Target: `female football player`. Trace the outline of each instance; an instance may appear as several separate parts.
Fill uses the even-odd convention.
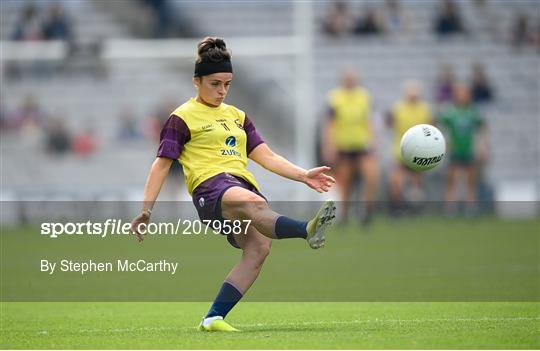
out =
[[[319,167],[307,170],[297,166],[272,151],[258,133],[253,123],[244,112],[234,106],[223,103],[233,78],[233,69],[230,55],[223,39],[207,37],[198,44],[198,54],[196,60],[193,81],[198,95],[175,109],[162,129],[157,157],[151,167],[145,187],[142,213],[132,221],[132,229],[141,242],[143,238],[139,225],[148,223],[153,206],[174,159],[178,159],[183,168],[187,187],[201,220],[219,221],[230,220],[252,220],[244,235],[227,235],[228,241],[234,246],[243,250],[243,255],[227,276],[212,305],[198,328],[204,331],[237,331],[223,319],[255,281],[270,250],[272,239],[301,238],[306,240],[311,248],[318,249],[325,244],[324,230],[334,221],[335,207],[333,201],[326,201],[311,221],[301,221],[278,214],[270,208],[253,175],[246,169],[248,157],[270,171],[289,179],[301,182],[321,193],[328,191],[336,180],[325,174],[329,167]]]
[[[373,134],[370,120],[371,108],[371,97],[367,90],[358,85],[358,76],[355,70],[348,69],[342,74],[341,86],[329,92],[329,109],[324,138],[326,142],[323,152],[325,161],[336,164],[336,175],[343,205],[343,212],[342,223],[347,220],[350,195],[355,173],[360,173],[364,182],[363,197],[365,208],[361,223],[367,224],[371,221],[375,198],[377,193],[379,176],[378,161],[372,146]]]
[[[469,87],[461,83],[454,85],[453,97],[454,95],[454,100],[453,104],[447,106],[440,114],[441,123],[446,129],[449,137],[451,162],[448,174],[445,198],[446,204],[446,209],[449,215],[454,215],[456,210],[457,193],[457,188],[456,184],[459,179],[465,179],[466,183],[466,192],[467,210],[468,214],[474,214],[476,210],[477,178],[477,167],[479,162],[486,159],[487,151],[487,130],[485,123],[472,101]]]
[[[408,80],[404,83],[403,92],[403,98],[396,102],[391,112],[388,117],[388,125],[394,129],[394,135],[393,152],[396,161],[391,173],[389,186],[390,202],[390,209],[392,214],[398,214],[401,212],[404,199],[403,189],[405,181],[410,180],[412,184],[411,200],[415,201],[419,201],[423,198],[422,183],[422,174],[419,172],[414,172],[408,169],[401,158],[400,144],[402,136],[410,128],[418,124],[433,124],[431,110],[429,104],[422,99],[422,88],[419,81],[413,80]]]

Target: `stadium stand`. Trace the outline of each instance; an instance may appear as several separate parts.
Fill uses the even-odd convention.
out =
[[[487,1],[482,7],[473,2],[459,2],[467,34],[441,41],[432,32],[434,14],[439,3],[401,2],[401,8],[408,14],[411,27],[409,31],[366,38],[350,35],[336,39],[324,35],[319,26],[313,43],[315,63],[315,106],[322,119],[328,90],[336,86],[341,69],[350,65],[361,72],[362,82],[373,94],[375,105],[374,117],[380,141],[378,151],[386,170],[391,160],[390,135],[381,127],[384,114],[399,95],[402,82],[409,78],[420,79],[428,89],[433,86],[439,65],[446,62],[453,65],[459,79],[469,78],[471,63],[483,62],[497,92],[497,100],[482,109],[490,130],[491,147],[487,183],[530,182],[538,184],[539,174],[539,55],[533,48],[517,52],[508,45],[506,36],[516,12],[538,13],[538,2],[521,0],[508,3]],[[2,129],[3,197],[16,197],[32,194],[62,194],[86,198],[117,197],[127,199],[135,197],[141,192],[146,170],[154,155],[155,140],[144,139],[127,147],[114,142],[121,112],[128,107],[134,112],[140,127],[160,103],[172,99],[180,102],[192,95],[190,61],[175,62],[146,59],[142,60],[110,60],[102,63],[105,72],[101,75],[90,73],[53,74],[47,77],[26,77],[14,80],[3,74],[2,108],[4,115],[9,115],[27,95],[34,95],[48,115],[63,115],[73,133],[92,126],[101,142],[97,152],[88,159],[81,159],[72,154],[62,158],[51,158],[43,153],[40,130],[27,134]],[[292,157],[292,114],[291,61],[286,58],[267,61],[263,71],[249,58],[239,58],[236,62],[238,77],[231,99],[251,113],[264,136],[288,157]],[[290,2],[205,2],[174,2],[176,9],[193,24],[192,31],[200,36],[217,35],[225,37],[282,36],[295,34],[294,4]],[[103,2],[62,1],[73,24],[76,41],[91,42],[119,38],[136,38],[128,19],[120,17]],[[282,182],[255,167],[256,177],[262,177],[267,192],[273,199],[284,199],[297,192],[294,184]],[[3,1],[1,40],[8,39],[25,1]],[[359,15],[368,8],[376,7],[380,1],[351,2],[352,13]],[[327,3],[315,2],[313,6],[317,25],[328,9]],[[120,2],[114,6],[133,6],[133,2]],[[441,178],[442,169],[433,175],[434,181]]]

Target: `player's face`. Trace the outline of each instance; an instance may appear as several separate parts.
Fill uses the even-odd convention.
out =
[[[343,88],[349,90],[353,89],[357,86],[358,82],[358,78],[357,73],[351,70],[348,70],[343,74],[341,83],[342,83]]]
[[[470,103],[471,99],[470,92],[468,88],[464,86],[457,86],[454,91],[455,99],[456,103],[460,105],[467,105]]]
[[[207,104],[213,106],[218,106],[222,103],[225,98],[227,94],[232,80],[233,73],[217,73],[198,78],[194,78],[194,84],[196,85],[198,92],[198,96]]]
[[[418,102],[420,99],[421,95],[420,90],[416,87],[408,87],[405,93],[405,97],[407,101],[412,102]]]

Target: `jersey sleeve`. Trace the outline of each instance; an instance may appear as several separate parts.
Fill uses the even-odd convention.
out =
[[[336,115],[335,109],[332,105],[328,105],[327,108],[327,117],[330,121],[331,120],[335,119],[335,115]]]
[[[252,121],[246,116],[244,120],[244,130],[247,136],[246,150],[248,155],[249,155],[254,148],[259,145],[265,142],[257,131]]]
[[[157,153],[157,157],[162,157],[175,160],[179,158],[185,144],[189,141],[191,137],[189,129],[183,119],[175,115],[171,115],[164,125],[161,131],[159,147]]]
[[[327,117],[330,121],[331,120],[335,119],[336,114],[335,99],[335,95],[333,91],[332,91],[327,95],[326,102],[326,109]]]

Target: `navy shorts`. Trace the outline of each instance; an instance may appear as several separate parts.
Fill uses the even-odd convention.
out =
[[[354,161],[365,156],[370,154],[370,149],[360,149],[362,150],[346,151],[341,151],[343,150],[338,151],[338,159],[341,161]]]
[[[237,186],[248,190],[260,196],[264,199],[267,200],[254,186],[243,178],[226,173],[221,173],[206,180],[194,189],[192,196],[193,202],[197,210],[200,220],[220,221],[222,224],[225,219],[222,215],[221,202],[223,195],[229,188]],[[231,233],[226,236],[228,241],[234,248],[240,248],[235,239],[234,238],[234,234]]]
[[[455,166],[464,167],[468,167],[473,165],[474,163],[474,159],[472,155],[451,155],[451,164]]]

